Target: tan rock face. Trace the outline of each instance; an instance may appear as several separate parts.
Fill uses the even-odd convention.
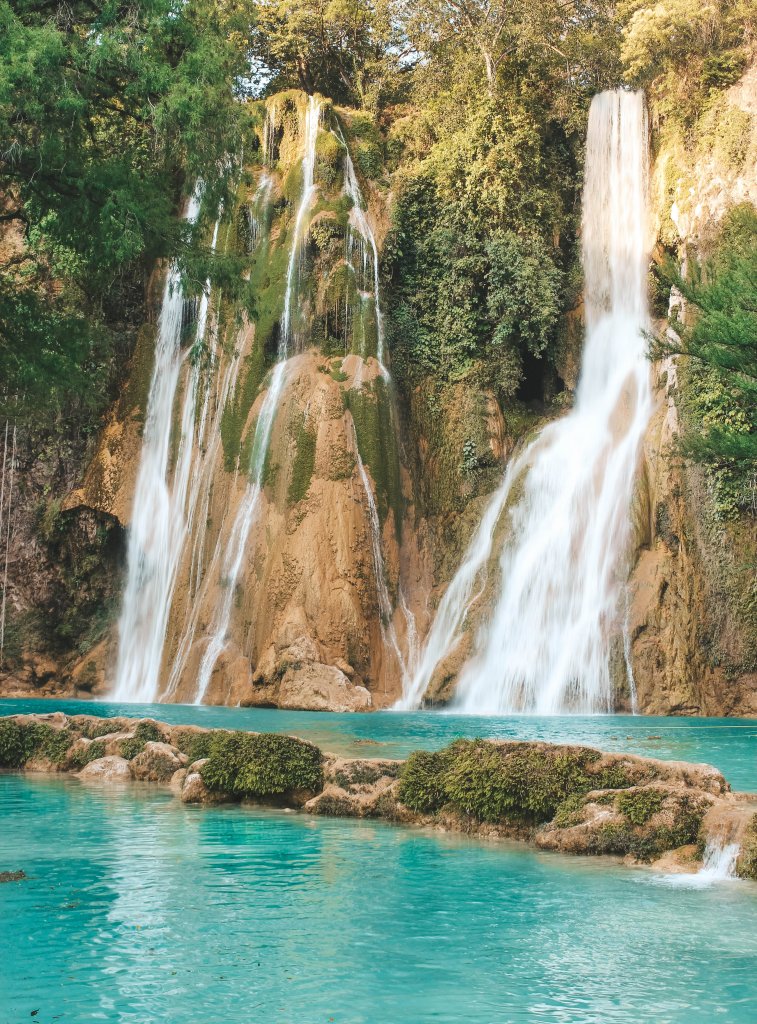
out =
[[[720,574],[740,557],[724,533],[720,538],[705,529],[702,519],[706,498],[701,471],[683,464],[674,451],[678,428],[675,366],[667,362],[657,377],[656,406],[645,441],[643,466],[636,510],[637,552],[628,587],[628,629],[632,667],[639,710],[651,714],[757,715],[757,673],[728,668],[754,660],[757,651],[749,652],[751,641],[741,626],[735,608],[723,592]]]
[[[370,408],[379,374],[378,363],[353,356],[329,362],[317,352],[307,352],[288,361],[285,386],[273,426],[265,487],[257,503],[233,600],[225,649],[217,659],[204,700],[213,703],[267,705],[314,710],[358,711],[392,703],[401,693],[400,667],[381,625],[370,507],[358,465],[357,435],[349,404],[354,393]],[[206,516],[187,550],[207,552],[203,581],[197,584],[196,560],[181,566],[167,644],[166,677],[178,666],[169,699],[194,700],[199,670],[224,592],[223,555],[248,484],[244,474],[233,475],[224,468],[220,451]],[[385,496],[372,480],[372,464],[365,465],[380,514],[380,548],[386,585],[395,610],[393,627],[403,648],[408,629],[398,596],[400,587],[410,608],[424,601],[423,571],[414,528],[404,529],[401,544],[395,518]],[[265,394],[258,396],[243,436],[250,439]],[[409,503],[406,522],[414,513]]]

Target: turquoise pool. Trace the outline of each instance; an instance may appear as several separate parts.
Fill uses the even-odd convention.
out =
[[[165,792],[133,787],[102,789],[71,780],[0,775],[0,870],[24,869],[27,879],[0,885],[0,1018],[3,1024],[113,1022],[121,1024],[254,1024],[509,1024],[516,1021],[549,1024],[751,1024],[757,1017],[757,885],[725,881],[706,889],[669,888],[655,875],[602,861],[586,861],[383,825],[232,808],[188,808]]]
[[[416,748],[439,748],[459,736],[585,743],[610,751],[627,751],[661,758],[711,763],[720,769],[736,790],[757,792],[757,719],[655,718],[638,716],[548,717],[523,716],[503,717],[484,717],[427,712],[402,713],[386,712],[358,715],[166,704],[138,705],[103,702],[35,700],[0,700],[0,714],[59,711],[107,716],[150,716],[175,724],[193,723],[205,726],[291,733],[312,740],[324,749],[351,756],[404,757]]]

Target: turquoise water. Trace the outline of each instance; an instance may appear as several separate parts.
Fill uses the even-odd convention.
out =
[[[153,787],[97,788],[72,780],[0,775],[0,870],[24,869],[27,880],[0,885],[0,1019],[5,1024],[33,1021],[201,1024],[504,1024],[509,1021],[548,1024],[752,1024],[757,1018],[757,885],[728,881],[704,890],[669,888],[650,872],[384,825],[232,808],[191,808]]]
[[[721,770],[735,790],[757,791],[757,719],[659,718],[636,716],[484,717],[426,712],[403,713],[385,712],[359,715],[165,704],[139,705],[101,702],[38,700],[0,700],[0,714],[54,711],[110,716],[154,717],[170,723],[291,733],[312,740],[324,749],[350,756],[406,757],[413,749],[435,749],[460,736],[584,743],[610,751],[626,751],[660,758],[711,763]]]

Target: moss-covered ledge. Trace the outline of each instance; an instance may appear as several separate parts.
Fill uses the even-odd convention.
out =
[[[589,747],[527,742],[457,741],[439,752],[418,751],[405,761],[344,758],[325,753],[312,743],[290,736],[169,725],[155,721],[56,714],[0,717],[0,769],[73,773],[80,779],[104,782],[139,781],[167,784],[186,803],[207,804],[250,801],[323,815],[382,818],[395,823],[418,824],[484,836],[517,838],[541,848],[579,854],[610,854],[624,857],[629,863],[653,863],[663,858],[666,867],[695,868],[709,837],[738,838],[743,848],[737,869],[744,877],[757,878],[757,798],[732,794],[724,777],[712,766],[663,761],[626,754],[608,754]]]

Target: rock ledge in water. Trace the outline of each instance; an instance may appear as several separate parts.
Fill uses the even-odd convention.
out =
[[[706,843],[716,838],[742,844],[737,870],[744,877],[757,878],[757,797],[733,793],[721,773],[711,766],[600,752],[590,747],[532,742],[456,741],[442,751],[417,751],[405,761],[341,757],[321,752],[314,744],[290,736],[168,725],[150,720],[106,719],[57,714],[0,717],[0,768],[78,773],[79,779],[109,783],[136,780],[167,785],[183,802],[204,805],[246,801],[322,815],[383,819],[402,824],[417,824],[493,838],[506,837],[530,842],[539,848],[574,854],[623,856],[627,862],[688,866],[699,861]]]

